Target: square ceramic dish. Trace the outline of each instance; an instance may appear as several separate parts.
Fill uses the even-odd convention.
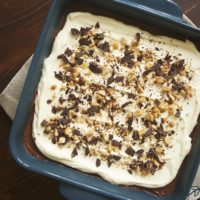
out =
[[[198,167],[200,158],[198,154],[200,147],[200,132],[199,127],[196,127],[194,133],[196,135],[196,139],[194,140],[190,156],[188,156],[181,169],[177,180],[177,184],[175,189],[169,196],[159,197],[149,193],[137,190],[110,184],[102,179],[96,177],[76,170],[49,160],[42,160],[30,155],[25,149],[23,141],[24,131],[31,112],[32,105],[40,78],[44,60],[50,54],[56,30],[57,29],[61,19],[67,10],[70,11],[82,11],[82,8],[89,11],[97,8],[105,12],[105,11],[123,17],[127,17],[128,21],[134,20],[144,24],[152,24],[157,27],[162,27],[169,32],[174,34],[179,35],[196,40],[198,43],[200,40],[200,30],[189,25],[182,21],[182,10],[174,3],[166,0],[157,0],[155,5],[155,0],[148,0],[144,1],[134,0],[98,0],[94,1],[90,0],[80,1],[76,0],[72,1],[68,0],[54,0],[51,7],[47,18],[33,59],[24,87],[17,111],[10,135],[10,148],[13,156],[18,163],[23,167],[27,169],[58,180],[61,184],[60,189],[61,193],[71,199],[88,200],[92,199],[99,200],[117,199],[128,200],[126,199],[139,200],[146,199],[151,200],[155,199],[164,200],[185,200],[190,189]],[[79,5],[85,5],[82,7]]]

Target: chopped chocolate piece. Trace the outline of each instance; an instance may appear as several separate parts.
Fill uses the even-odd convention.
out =
[[[60,120],[59,118],[59,123],[66,126],[70,123],[70,120],[69,119],[61,118]]]
[[[125,103],[120,107],[124,108],[133,102],[129,101]]]
[[[71,31],[72,35],[74,35],[75,36],[80,35],[80,31],[78,29],[74,28],[72,28]]]
[[[65,116],[68,115],[69,111],[69,109],[65,107],[62,112],[61,115],[61,116]]]
[[[51,104],[52,100],[47,100],[47,104]]]
[[[128,93],[128,98],[135,99],[136,95],[132,93]]]
[[[55,71],[55,77],[59,80],[63,82],[66,81],[66,74],[65,76],[64,72],[59,71],[57,74]]]
[[[73,94],[69,94],[68,98],[69,102],[71,100],[76,100],[77,99],[75,95]]]
[[[154,50],[159,51],[159,48],[157,47],[154,48],[156,49]]]
[[[68,62],[70,61],[66,58],[65,54],[62,54],[60,55],[56,58],[61,59],[62,59],[62,61],[66,64],[70,63]]]
[[[131,156],[134,156],[135,152],[132,147],[128,147],[125,152],[127,152],[125,153]]]
[[[67,100],[62,97],[59,98],[59,103],[62,104]]]
[[[71,156],[72,158],[78,155],[78,152],[76,147],[75,147],[72,152]]]
[[[128,173],[131,174],[132,174],[132,170],[131,169],[127,169]]]
[[[172,89],[179,92],[183,89],[183,85],[180,83],[178,83],[173,79],[171,83],[173,84],[172,87]]]
[[[170,76],[175,76],[181,71],[184,69],[184,62],[186,61],[182,60],[180,61],[178,62],[180,63],[172,63],[170,67],[170,70],[168,74]]]
[[[141,54],[137,57],[137,61],[141,62],[143,59],[143,55]]]
[[[142,149],[137,150],[135,153],[138,154],[136,155],[140,157],[144,152],[144,150]]]
[[[58,142],[58,138],[55,136],[53,136],[52,141],[53,144],[56,144]]]
[[[58,111],[59,112],[63,109],[61,107],[57,107],[53,106],[52,109],[52,111],[55,115]]]
[[[86,156],[89,155],[90,151],[89,152],[89,147],[87,145],[85,148],[85,154]]]
[[[93,56],[94,52],[94,50],[89,50],[89,56]]]
[[[60,137],[66,136],[65,135],[65,133],[63,129],[61,128],[57,128],[57,129],[59,136]]]
[[[99,167],[101,165],[101,161],[98,157],[96,160],[96,167]]]
[[[87,136],[83,136],[82,139],[86,144],[88,143],[88,139]]]
[[[179,116],[180,118],[181,113],[179,109],[177,109],[176,112],[175,116],[178,118]]]
[[[91,27],[84,27],[86,28],[82,27],[81,28],[80,33],[81,31],[81,36],[83,36],[87,34],[91,29]]]
[[[110,46],[108,42],[104,42],[103,44],[99,44],[98,47],[99,48],[105,52],[110,52]]]
[[[76,108],[78,106],[79,102],[78,100],[75,100],[74,105],[69,108],[68,109],[68,110],[72,110]]]
[[[90,109],[89,107],[87,111],[89,115],[94,115],[95,113],[99,113],[100,111],[100,107],[98,106],[91,106]]]
[[[112,164],[112,161],[110,156],[109,155],[107,159],[108,165],[109,168]]]
[[[93,73],[97,73],[98,74],[102,73],[103,69],[94,62],[90,62],[89,64],[89,68]]]
[[[132,61],[128,61],[128,63],[127,67],[131,69],[132,69],[133,65],[134,65],[134,61],[130,60]]]
[[[71,51],[68,47],[65,52],[65,53],[68,57],[72,55],[73,54],[72,49]]]
[[[98,33],[94,35],[94,40],[103,40],[104,38],[104,34],[102,33]]]
[[[134,55],[132,55],[126,54],[126,56],[125,54],[123,58],[122,56],[121,63],[122,64],[127,63],[132,61],[133,58],[134,60]]]
[[[100,28],[100,25],[98,21],[95,25],[95,28]]]
[[[154,148],[150,148],[149,152],[147,153],[147,157],[151,158],[159,162],[160,163],[161,163],[157,154],[157,153]]]
[[[46,120],[44,120],[41,122],[41,126],[45,127],[48,123]]]
[[[108,78],[107,83],[109,86],[113,81],[114,83],[114,77],[112,76]]]
[[[120,156],[116,155],[111,155],[111,158],[117,161],[118,161],[122,158]]]
[[[131,125],[132,127],[133,117],[129,117],[127,121],[128,126],[128,130],[131,131],[132,131],[132,129]]]
[[[135,40],[136,38],[136,40],[137,45],[140,41],[141,37],[140,33],[136,33]]]
[[[113,139],[113,135],[109,134],[109,140],[112,140]]]
[[[152,135],[152,129],[150,128],[144,133],[144,137],[147,137]]]
[[[83,77],[80,76],[79,79],[79,84],[80,86],[84,86],[85,85],[85,81]]]
[[[121,149],[121,142],[120,142],[116,140],[112,140],[112,145]]]
[[[92,137],[92,139],[87,143],[91,145],[96,145],[98,141],[100,141],[102,140],[98,137]]]
[[[155,99],[154,102],[156,106],[159,106],[160,105],[160,101],[157,99]]]
[[[161,74],[160,68],[163,62],[160,58],[158,61],[157,59],[157,62],[153,64],[153,66],[148,70],[145,71],[145,73],[144,71],[142,75],[145,76],[146,76],[150,73],[154,71],[156,72],[156,74],[160,76]]]
[[[119,76],[115,78],[115,82],[123,82],[124,78],[123,76]]]
[[[171,57],[168,52],[164,59],[167,61],[170,61]]]
[[[132,139],[133,138],[135,140],[139,140],[140,139],[139,134],[137,131],[133,131]]]
[[[81,65],[82,64],[84,60],[82,58],[78,57],[75,58],[75,59],[78,65]]]
[[[91,42],[89,39],[89,38],[81,38],[79,41],[80,46],[81,45],[85,45],[87,46],[92,43]]]
[[[72,131],[74,135],[79,136],[81,136],[81,132],[77,129],[75,129]]]
[[[164,131],[162,124],[161,123],[160,127],[157,128],[156,132],[157,132],[154,136],[155,138],[159,140],[160,138],[166,136],[167,133]]]

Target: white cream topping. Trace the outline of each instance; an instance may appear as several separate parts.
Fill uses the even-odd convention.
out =
[[[107,17],[97,16],[87,13],[76,12],[68,15],[66,23],[63,28],[58,34],[55,40],[52,51],[49,57],[45,60],[41,78],[38,88],[38,93],[35,102],[35,109],[33,125],[33,137],[38,148],[46,157],[82,171],[89,173],[94,173],[99,175],[106,180],[114,184],[135,185],[151,188],[157,188],[165,186],[175,178],[183,160],[189,152],[191,148],[191,140],[190,135],[197,122],[197,119],[200,112],[200,55],[192,42],[186,40],[185,42],[163,36],[155,36],[136,27],[130,26],[123,23]],[[171,148],[165,147],[165,154],[161,156],[165,163],[162,168],[158,170],[153,174],[149,174],[145,176],[140,175],[134,172],[132,174],[128,173],[127,169],[120,168],[119,166],[114,164],[109,168],[107,163],[102,161],[99,167],[96,166],[96,156],[85,156],[81,147],[78,155],[72,158],[71,155],[73,148],[66,145],[61,147],[52,143],[48,136],[43,133],[43,128],[40,123],[45,119],[50,119],[56,115],[51,112],[52,107],[45,102],[55,96],[54,105],[58,101],[57,97],[64,96],[64,92],[59,90],[63,86],[62,82],[55,78],[54,72],[60,71],[60,60],[56,58],[64,52],[66,48],[74,49],[78,46],[78,41],[71,33],[71,28],[89,27],[97,22],[100,22],[100,29],[105,32],[105,37],[113,41],[120,41],[123,36],[130,45],[136,33],[140,33],[142,38],[138,48],[147,49],[153,52],[157,58],[163,58],[167,53],[184,59],[186,64],[192,72],[192,78],[189,83],[193,90],[193,95],[187,100],[180,98],[177,103],[181,106],[181,117],[173,119],[175,134],[169,138]],[[127,101],[127,95],[121,96],[121,93],[126,92],[134,93],[139,96],[134,87],[124,87],[113,82],[110,86],[115,89],[114,95],[120,107]],[[161,91],[148,80],[144,88],[143,96],[153,100],[162,98]],[[105,77],[93,73],[87,74],[87,70],[80,68],[79,73],[90,83],[95,83],[105,85]],[[99,116],[90,117],[102,123],[106,123],[110,120],[107,113],[102,110]],[[84,122],[78,122],[71,125],[79,129],[83,133],[90,129]],[[114,122],[125,124],[125,117],[122,113],[118,113],[114,118]],[[151,145],[146,142],[141,145],[135,143],[134,150],[142,148],[147,151]],[[128,77],[130,69],[123,67],[118,72],[120,76]],[[137,129],[145,128],[143,124],[134,120],[132,126]],[[124,110],[134,113],[136,107],[133,103],[127,106]],[[123,56],[123,53],[118,50],[113,50],[113,55],[118,56]],[[116,134],[112,133],[112,128],[110,131],[114,136],[115,140],[119,141],[122,139]],[[120,154],[122,156],[127,157],[122,147]],[[56,89],[52,91],[50,89],[52,85],[56,85]],[[84,117],[79,113],[77,113],[81,121]],[[99,146],[99,149],[105,153],[104,147]],[[135,73],[142,74],[137,68]],[[144,63],[140,67],[144,72]],[[159,51],[155,51],[155,47],[159,48]],[[103,60],[99,61],[103,66]],[[90,62],[89,58],[86,62]],[[155,143],[155,140],[150,141]],[[164,116],[165,112],[161,114]],[[88,105],[84,104],[83,107]]]

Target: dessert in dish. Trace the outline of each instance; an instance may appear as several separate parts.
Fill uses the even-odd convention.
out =
[[[183,160],[191,148],[191,140],[190,135],[197,122],[200,109],[200,95],[199,91],[200,83],[199,77],[200,73],[200,54],[192,43],[188,41],[182,41],[162,36],[156,36],[142,30],[107,17],[97,16],[87,13],[76,12],[69,14],[63,29],[58,34],[55,40],[51,54],[45,61],[36,99],[33,126],[33,137],[37,147],[46,157],[82,171],[99,175],[104,179],[112,183],[126,185],[135,185],[150,188],[157,188],[165,186],[175,178]]]

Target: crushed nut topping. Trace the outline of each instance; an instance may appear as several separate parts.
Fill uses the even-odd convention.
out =
[[[55,79],[62,85],[60,89],[60,95],[47,100],[47,105],[51,110],[54,117],[42,119],[41,126],[45,135],[50,138],[54,145],[63,146],[67,146],[73,149],[70,156],[73,158],[79,155],[83,151],[84,156],[95,157],[96,160],[94,164],[99,167],[105,162],[110,168],[114,165],[119,166],[126,169],[128,173],[133,174],[133,172],[142,176],[153,174],[165,165],[165,149],[170,148],[171,142],[175,133],[175,118],[181,118],[181,114],[182,108],[178,101],[190,99],[193,94],[193,89],[189,81],[192,77],[192,73],[186,61],[179,56],[173,56],[168,53],[161,58],[158,59],[155,53],[148,49],[141,48],[143,38],[141,33],[136,33],[133,37],[133,42],[129,44],[124,37],[119,41],[110,41],[109,35],[102,30],[99,22],[90,27],[72,28],[70,33],[77,42],[77,47],[67,47],[57,58],[60,63],[59,71],[54,72]],[[155,88],[159,93],[158,98],[153,96],[154,90],[151,88]],[[59,86],[51,87],[52,92],[59,90]],[[155,47],[155,51],[159,52],[161,48]],[[114,51],[120,51],[120,56]],[[150,94],[146,95],[147,89]]]

